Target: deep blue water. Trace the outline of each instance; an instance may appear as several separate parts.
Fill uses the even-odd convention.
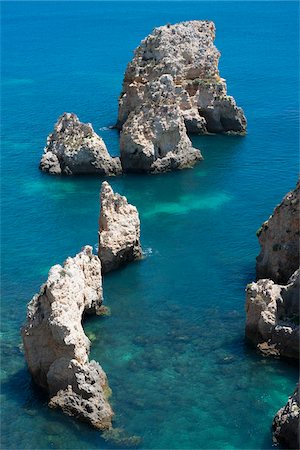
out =
[[[101,177],[55,178],[39,172],[38,165],[46,138],[58,116],[65,111],[74,111],[82,121],[90,121],[105,140],[112,154],[118,154],[118,133],[102,128],[114,124],[117,114],[117,101],[125,68],[132,55],[132,51],[154,26],[190,19],[213,19],[217,28],[216,45],[222,53],[220,64],[221,76],[227,79],[229,92],[244,109],[248,120],[248,135],[244,137],[209,136],[192,138],[194,145],[202,150],[205,160],[191,170],[155,176],[123,176],[109,180],[114,188],[139,208],[142,227],[142,244],[148,258],[109,275],[104,279],[105,301],[113,313],[108,319],[92,318],[85,325],[86,333],[95,337],[91,356],[100,362],[107,374],[113,391],[112,401],[115,414],[115,425],[143,438],[142,449],[270,449],[272,445],[270,427],[272,418],[293,390],[297,377],[297,368],[290,363],[261,357],[244,343],[244,290],[247,283],[255,278],[255,257],[259,250],[255,232],[287,191],[295,185],[298,171],[299,125],[298,70],[298,3],[286,2],[216,2],[136,3],[42,2],[2,3],[2,245],[2,274],[1,449],[90,449],[109,448],[98,432],[47,407],[47,398],[32,385],[20,346],[19,329],[25,317],[27,303],[45,280],[51,266],[78,252],[84,244],[96,245]]]

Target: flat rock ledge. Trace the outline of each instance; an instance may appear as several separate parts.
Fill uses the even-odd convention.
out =
[[[278,283],[285,284],[291,275],[299,266],[299,221],[300,213],[299,209],[300,189],[300,182],[298,181],[296,188],[287,194],[279,205],[275,209],[273,213],[257,232],[258,237],[261,248],[261,251],[257,259],[256,269],[257,273],[257,279],[264,278],[269,278]]]
[[[293,394],[288,400],[287,404],[282,408],[278,411],[273,421],[273,434],[275,443],[279,443],[283,448],[295,449],[299,449],[300,446],[299,433],[300,426],[299,421],[300,414],[299,395],[299,382],[296,389]]]
[[[64,413],[81,419],[89,423],[99,430],[107,430],[111,428],[113,412],[108,401],[109,390],[106,374],[98,363],[88,358],[90,343],[82,327],[82,318],[85,313],[100,313],[103,299],[102,290],[101,265],[99,258],[92,254],[92,247],[87,246],[73,258],[68,258],[63,265],[55,265],[50,269],[48,279],[28,305],[27,320],[21,331],[24,345],[25,355],[29,370],[36,384],[48,391],[50,397],[49,406],[55,408],[61,408]]]
[[[246,336],[251,342],[257,346],[260,351],[266,355],[280,356],[299,360],[299,268],[292,276],[286,285],[279,285],[268,279],[262,279],[255,283],[251,283],[247,286],[246,293]]]
[[[122,171],[119,157],[111,157],[102,138],[95,133],[91,124],[87,124],[80,122],[77,116],[72,113],[64,113],[59,118],[52,133],[47,137],[47,144],[40,162],[40,169],[53,175],[59,175],[63,174],[67,175],[82,174],[119,175]]]
[[[125,171],[163,171],[192,166],[200,157],[189,157],[188,153],[195,154],[190,143],[183,145],[188,142],[185,132],[200,134],[217,133],[246,134],[246,120],[242,109],[237,106],[233,97],[227,95],[226,81],[219,75],[218,64],[220,54],[214,45],[215,25],[210,21],[187,21],[154,29],[141,43],[134,52],[134,57],[127,67],[119,100],[119,109],[116,127],[121,130],[121,154],[122,166]],[[164,161],[161,168],[159,162],[152,170],[151,165],[158,159],[165,158],[168,152],[173,153],[170,162]],[[181,163],[183,151],[189,163]],[[141,161],[137,156],[141,154]]]
[[[105,273],[114,270],[128,262],[133,261],[142,257],[142,251],[140,241],[140,224],[139,215],[136,207],[128,203],[127,198],[114,192],[110,185],[104,181],[101,188],[100,199],[101,208],[99,222],[99,248],[98,253],[102,266],[102,272]]]

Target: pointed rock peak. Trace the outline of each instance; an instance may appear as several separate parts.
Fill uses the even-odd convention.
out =
[[[121,168],[120,159],[111,157],[103,140],[94,130],[90,123],[81,123],[76,114],[64,112],[59,118],[54,127],[53,131],[48,137],[46,146],[40,164],[41,170],[54,174],[64,174],[68,175],[77,174],[98,173],[104,175],[116,175],[121,173]]]
[[[110,185],[104,181],[101,188],[100,197],[101,208],[99,222],[99,257],[101,261],[103,273],[111,271],[128,262],[141,258],[142,252],[140,241],[140,224],[139,215],[136,207],[128,203],[126,197],[114,192]]]

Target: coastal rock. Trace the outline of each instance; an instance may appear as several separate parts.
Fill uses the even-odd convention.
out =
[[[114,193],[111,187],[107,182],[103,182],[100,195],[101,209],[99,223],[99,250],[98,254],[101,261],[103,273],[111,271],[128,262],[138,259],[142,257],[142,251],[140,243],[140,222],[138,212],[135,206],[128,203],[126,197]]]
[[[183,117],[179,107],[176,103],[176,90],[173,79],[170,75],[163,75],[159,79],[148,84],[147,89],[147,103],[139,106],[130,114],[123,127],[120,139],[121,160],[123,170],[127,172],[162,172],[176,169],[180,169],[193,166],[197,160],[202,159],[200,151],[192,147],[192,144],[187,135]]]
[[[283,448],[296,449],[300,448],[299,435],[299,431],[300,427],[299,420],[300,416],[299,393],[299,382],[294,393],[288,400],[287,404],[277,412],[273,422],[273,431],[274,441],[280,444]]]
[[[275,209],[273,213],[267,221],[262,226],[258,233],[259,242],[261,246],[261,251],[257,259],[256,269],[257,273],[257,279],[264,278],[269,278],[278,283],[285,284],[291,275],[299,266],[299,200],[300,182],[298,181],[296,188],[287,194],[279,205]]]
[[[275,284],[272,280],[264,279],[252,283],[247,286],[246,293],[246,312],[247,316],[246,323],[246,337],[253,343],[266,355],[276,355],[290,358],[299,359],[299,268],[292,276],[286,286]]]
[[[103,298],[102,291],[101,266],[99,258],[92,254],[92,247],[87,246],[73,258],[68,258],[63,265],[55,265],[50,269],[47,281],[41,288],[40,292],[36,294],[28,305],[27,320],[22,330],[25,355],[29,370],[36,384],[48,391],[50,396],[49,407],[60,407],[66,414],[71,415],[86,421],[102,431],[110,428],[113,413],[107,399],[109,391],[107,379],[103,370],[97,362],[88,360],[90,343],[81,325],[83,314],[100,312]]]
[[[139,115],[141,107],[151,104],[148,85],[167,73],[172,80],[176,94],[176,104],[183,119],[188,132],[200,134],[215,133],[228,133],[244,134],[246,130],[246,120],[242,109],[237,106],[233,98],[227,95],[227,89],[225,80],[219,76],[218,63],[220,55],[213,42],[215,37],[215,24],[210,21],[188,21],[170,25],[162,26],[154,29],[141,43],[134,53],[134,57],[127,67],[124,78],[122,91],[119,100],[119,109],[117,126],[120,130],[132,113]],[[152,128],[151,119],[148,128]]]
[[[121,168],[120,159],[116,157],[112,158],[109,154],[105,144],[101,137],[96,134],[91,125],[80,122],[77,116],[72,113],[64,113],[58,120],[55,125],[54,130],[48,137],[46,146],[40,164],[40,169],[51,174],[67,174],[65,175],[96,173],[103,175],[116,175],[121,173]]]

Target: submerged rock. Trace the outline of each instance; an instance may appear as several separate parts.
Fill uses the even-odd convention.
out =
[[[246,321],[246,337],[253,343],[258,346],[259,350],[267,355],[275,355],[299,359],[299,268],[293,275],[286,286],[275,284],[272,280],[266,279],[259,280],[258,282],[249,284],[246,290],[246,312],[247,316]]]
[[[262,278],[269,278],[278,283],[286,283],[291,275],[299,266],[299,202],[300,182],[298,181],[296,188],[287,194],[279,205],[275,209],[273,213],[267,221],[262,226],[258,233],[259,242],[261,246],[261,251],[257,259],[256,269],[257,273],[257,279]]]
[[[102,291],[101,266],[99,258],[92,254],[92,247],[87,246],[73,258],[68,258],[63,265],[55,265],[50,269],[47,281],[41,288],[40,293],[36,294],[28,305],[27,320],[22,330],[25,355],[29,370],[36,384],[48,391],[50,396],[49,407],[60,407],[66,414],[71,415],[86,421],[102,431],[110,428],[113,412],[107,400],[109,389],[106,375],[100,365],[94,361],[88,361],[90,342],[84,332],[81,322],[84,313],[96,313],[100,310],[103,298]]]
[[[79,174],[98,173],[102,175],[114,175],[122,173],[120,159],[111,157],[102,138],[96,134],[91,125],[80,122],[77,116],[72,113],[64,113],[58,120],[55,125],[54,130],[48,137],[46,146],[40,164],[40,169],[51,174],[67,174],[65,175]]]
[[[103,182],[100,195],[101,209],[99,223],[99,249],[98,254],[101,261],[103,273],[111,271],[128,262],[142,258],[142,251],[140,241],[140,222],[138,212],[135,206],[128,203],[126,197],[114,193],[111,187],[107,182]]]
[[[210,21],[189,21],[155,28],[141,43],[134,53],[134,57],[127,67],[124,78],[122,92],[119,99],[119,109],[117,126],[121,131],[121,152],[122,164],[125,170],[135,170],[134,165],[128,165],[127,159],[133,152],[141,153],[141,158],[152,153],[148,148],[152,146],[161,148],[156,127],[165,129],[167,122],[172,121],[171,132],[181,136],[186,141],[182,128],[183,123],[188,132],[200,134],[215,133],[231,133],[244,134],[246,130],[246,120],[242,109],[237,107],[233,97],[227,96],[227,89],[225,80],[219,77],[218,62],[220,54],[213,43],[215,35],[215,24]],[[176,146],[179,139],[171,139],[168,151],[172,151],[177,155]],[[138,144],[136,140],[137,128],[141,129],[142,137]],[[180,164],[169,163],[169,169],[180,168]],[[184,150],[187,153],[193,151],[191,145],[187,145]],[[149,172],[149,158],[146,158],[145,170]],[[144,166],[141,162],[136,169],[140,171]],[[156,88],[158,93],[154,102],[153,94]],[[156,159],[162,158],[157,150]],[[165,137],[169,139],[167,127]],[[169,87],[164,86],[167,78]],[[166,164],[163,164],[162,170],[166,170]],[[130,144],[135,148],[130,151]],[[136,155],[135,162],[139,161]]]
[[[131,449],[139,446],[142,442],[142,440],[140,436],[135,435],[131,435],[121,428],[113,428],[111,429],[103,432],[102,434],[102,438],[111,445],[115,447],[125,449],[125,448],[129,448]]]
[[[299,438],[299,431],[300,427],[299,420],[300,416],[299,393],[299,382],[294,393],[288,400],[287,404],[282,408],[278,411],[273,421],[273,431],[274,441],[279,444],[284,448],[294,449],[298,449],[300,445]]]

